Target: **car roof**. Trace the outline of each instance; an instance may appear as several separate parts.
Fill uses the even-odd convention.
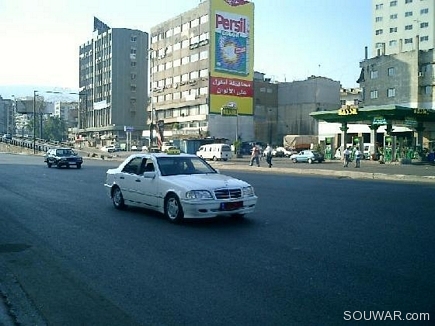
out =
[[[135,157],[146,157],[150,156],[158,158],[161,157],[193,157],[197,158],[199,156],[192,154],[181,153],[179,154],[171,154],[160,152],[158,153],[139,153],[133,154],[130,156]]]

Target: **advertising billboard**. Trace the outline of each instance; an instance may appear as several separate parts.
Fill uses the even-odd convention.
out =
[[[211,67],[210,76],[210,113],[221,114],[221,108],[228,106],[228,103],[236,104],[239,115],[253,115],[253,79],[254,73],[253,69],[254,59],[254,3],[243,0],[211,0],[210,13],[210,39],[211,37],[210,52]]]

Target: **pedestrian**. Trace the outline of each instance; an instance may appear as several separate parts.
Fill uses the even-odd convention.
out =
[[[260,156],[260,152],[258,147],[254,144],[251,150],[251,153],[250,166],[252,166],[254,162],[254,160],[258,167],[260,167],[259,156]]]
[[[266,161],[270,169],[272,166],[272,148],[268,143],[264,151],[264,155],[266,156]]]
[[[355,161],[355,168],[360,168],[360,164],[362,156],[362,153],[358,147],[357,147],[354,153]]]
[[[343,155],[344,155],[343,158],[344,160],[343,167],[348,167],[348,165],[350,161],[350,156],[351,154],[350,147],[348,147],[344,150]]]

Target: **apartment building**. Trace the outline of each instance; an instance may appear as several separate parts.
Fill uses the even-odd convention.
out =
[[[434,48],[435,42],[435,1],[431,0],[372,0],[372,35],[373,37],[372,56],[392,54],[419,49],[422,50],[428,50]]]
[[[80,99],[78,125],[80,129],[80,133],[102,144],[101,140],[107,141],[116,139],[121,140],[126,138],[126,130],[132,133],[133,138],[141,137],[143,130],[148,128],[146,124],[146,110],[148,99],[148,34],[139,30],[123,28],[111,28],[96,18],[94,18],[94,30],[92,38],[79,47],[79,75]]]
[[[254,40],[253,36],[254,22],[254,3],[242,0],[209,0],[200,2],[197,7],[151,28],[150,62],[151,72],[151,94],[152,100],[148,108],[148,124],[155,124],[159,126],[160,136],[165,138],[208,137],[250,140],[254,138],[253,115],[253,72]]]

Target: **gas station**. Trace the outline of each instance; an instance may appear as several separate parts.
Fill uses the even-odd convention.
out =
[[[416,159],[422,156],[423,149],[424,132],[430,132],[428,124],[435,122],[435,110],[412,108],[395,105],[383,105],[381,106],[369,106],[365,107],[351,106],[344,106],[337,110],[313,112],[309,115],[319,122],[323,121],[329,123],[339,124],[340,132],[331,137],[325,137],[325,158],[332,158],[335,150],[340,147],[341,154],[347,146],[357,147],[364,152],[364,144],[370,144],[370,159],[376,160],[380,158],[385,162],[392,162]],[[349,133],[349,129],[355,124],[366,125],[369,129],[369,133]],[[431,152],[432,147],[428,148]]]

